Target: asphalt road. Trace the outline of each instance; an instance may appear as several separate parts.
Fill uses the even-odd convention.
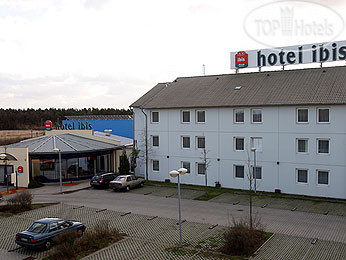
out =
[[[95,208],[107,209],[124,212],[129,212],[151,216],[165,217],[178,219],[178,203],[176,198],[169,198],[124,192],[114,192],[110,190],[98,190],[90,189],[62,195],[40,194],[34,194],[34,202],[60,202],[75,205],[82,205]],[[268,208],[262,208],[254,207],[255,216],[260,219],[267,231],[283,234],[311,238],[315,238],[332,241],[346,243],[346,217],[301,212]],[[182,200],[182,218],[194,222],[224,225],[231,223],[233,218],[239,219],[248,216],[248,206],[192,200]]]

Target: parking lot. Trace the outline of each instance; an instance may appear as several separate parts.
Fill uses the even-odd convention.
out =
[[[19,215],[6,218],[1,218],[0,227],[0,249],[13,252],[9,252],[8,255],[18,259],[22,259],[29,256],[41,259],[48,255],[50,251],[35,251],[22,248],[15,244],[14,239],[16,233],[27,228],[32,221],[49,216],[82,221],[90,230],[97,223],[101,221],[106,221],[112,227],[116,228],[127,235],[123,240],[95,254],[86,257],[86,259],[174,259],[175,255],[164,249],[179,245],[179,227],[176,220],[156,217],[152,217],[124,212],[118,212],[107,210],[99,210],[94,208],[84,207],[76,207],[64,204],[59,204],[23,213]],[[182,225],[183,231],[183,242],[192,247],[201,241],[218,234],[225,228],[221,226],[213,226],[185,221]],[[194,259],[205,259],[196,252],[192,255],[187,255],[184,259],[190,259],[193,255]]]
[[[253,198],[253,206],[266,208],[264,207],[288,210],[294,209],[296,211],[342,216],[346,216],[346,201],[342,202],[334,201],[334,202],[316,199],[299,199],[287,197],[288,198],[283,198],[267,195],[259,194]],[[139,189],[129,191],[132,193],[155,196],[177,198],[177,189],[173,187],[164,187],[149,185]],[[249,205],[249,196],[242,192],[236,192],[232,193],[224,193],[210,200],[210,202],[245,205]],[[195,199],[207,192],[203,189],[199,189],[194,187],[194,189],[182,188],[181,191],[181,195],[183,199]]]
[[[48,255],[50,251],[34,251],[22,248],[15,244],[14,239],[16,232],[23,230],[34,220],[49,216],[60,217],[66,219],[73,219],[83,221],[90,230],[97,222],[106,221],[111,226],[127,234],[126,238],[83,259],[89,260],[114,259],[125,260],[136,259],[140,260],[192,259],[224,259],[203,252],[198,245],[210,243],[207,241],[220,241],[225,227],[223,226],[184,221],[182,225],[184,246],[186,250],[182,252],[167,250],[179,244],[179,227],[175,219],[145,216],[128,212],[120,212],[109,210],[63,204],[59,204],[42,208],[6,218],[1,218],[0,225],[0,259],[24,259],[28,257],[32,259],[42,259]],[[317,259],[343,260],[346,256],[346,243],[319,240],[314,244],[310,243],[312,239],[279,234],[274,234],[264,245],[252,259],[286,259],[290,260],[305,259]]]
[[[216,234],[220,240],[223,228],[230,224],[233,218],[239,219],[248,216],[248,197],[240,193],[224,193],[208,201],[193,200],[206,192],[202,189],[181,189],[182,205],[183,227],[183,236],[185,244],[189,246],[182,256],[166,249],[178,244],[177,205],[177,187],[165,187],[154,185],[147,185],[143,188],[134,189],[129,192],[113,192],[112,190],[88,189],[88,183],[83,183],[74,193],[71,187],[64,187],[66,194],[57,194],[58,186],[47,186],[30,191],[34,194],[34,202],[61,202],[61,204],[24,213],[16,216],[0,219],[0,259],[16,260],[31,256],[40,259],[49,253],[30,251],[23,248],[8,252],[19,247],[14,244],[14,236],[16,232],[24,230],[31,222],[39,218],[50,216],[76,219],[85,222],[90,229],[97,221],[104,220],[128,235],[125,239],[86,258],[88,259],[220,259],[205,255],[193,246]],[[267,231],[275,233],[271,238],[258,252],[254,259],[346,259],[346,230],[345,203],[332,203],[323,201],[303,200],[265,196],[259,196],[254,199],[254,214],[260,218]],[[317,244],[310,243],[317,238]]]

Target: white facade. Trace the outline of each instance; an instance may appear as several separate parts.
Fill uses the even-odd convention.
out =
[[[248,190],[249,182],[247,175],[249,171],[249,165],[253,165],[254,154],[250,149],[256,145],[257,166],[261,168],[261,179],[257,180],[257,190],[272,192],[279,188],[283,193],[339,198],[346,199],[346,105],[334,105],[332,106],[306,106],[300,107],[288,106],[221,108],[172,109],[153,109],[153,110],[134,108],[134,136],[142,155],[135,173],[145,175],[145,112],[148,116],[148,174],[149,180],[165,181],[166,179],[175,180],[169,176],[169,171],[182,167],[182,162],[190,162],[190,173],[181,178],[181,183],[200,185],[205,185],[205,175],[198,174],[198,163],[202,163],[203,149],[197,148],[197,137],[205,137],[205,147],[209,164],[207,171],[208,186],[214,186],[217,181],[223,187]],[[308,122],[298,122],[298,115],[297,110],[302,109],[308,109]],[[235,123],[235,113],[238,109],[244,111],[244,123]],[[205,123],[197,122],[197,111],[205,111]],[[190,111],[190,122],[182,122],[183,111]],[[183,147],[182,137],[190,137],[190,148]],[[325,122],[318,122],[318,112],[320,108],[329,109],[322,111],[321,117]],[[252,114],[261,113],[261,118],[257,116],[254,120],[262,122],[253,122]],[[244,178],[240,172],[244,165]],[[242,150],[242,138],[245,142]],[[239,141],[236,148],[236,137]],[[185,140],[185,147],[189,143]],[[298,152],[298,139],[300,148]]]

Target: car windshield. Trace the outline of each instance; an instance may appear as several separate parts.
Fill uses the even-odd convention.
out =
[[[48,224],[38,222],[34,222],[27,230],[27,231],[35,233],[44,233],[46,231],[47,225]]]
[[[126,181],[126,177],[120,176],[118,176],[115,180],[115,181],[119,181],[124,182]]]

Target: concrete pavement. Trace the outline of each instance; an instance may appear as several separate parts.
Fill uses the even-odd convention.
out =
[[[121,192],[115,192],[108,190],[84,190],[74,193],[58,195],[44,195],[36,194],[34,197],[34,202],[61,202],[74,205],[80,205],[102,209],[104,208],[122,212],[130,212],[143,215],[165,217],[178,219],[177,198],[167,198],[140,194]],[[261,221],[268,231],[281,234],[310,238],[316,238],[330,241],[346,243],[346,218],[342,216],[336,216],[302,212],[269,208],[254,207],[254,213]],[[232,222],[232,218],[245,218],[248,214],[248,206],[209,202],[182,199],[182,217],[188,221],[211,224],[228,225]]]

